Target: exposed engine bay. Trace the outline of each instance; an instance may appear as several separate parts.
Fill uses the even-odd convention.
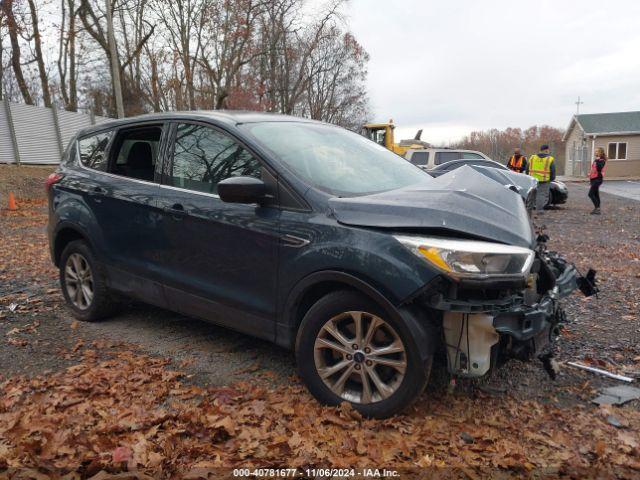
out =
[[[535,258],[526,282],[519,284],[507,279],[487,282],[454,282],[441,277],[422,292],[418,300],[428,307],[442,312],[442,325],[448,370],[454,376],[475,378],[480,377],[509,358],[527,360],[547,354],[567,319],[559,301],[578,288],[587,296],[597,293],[594,270],[590,270],[586,277],[581,276],[576,268],[557,253],[546,249],[547,236],[539,236],[535,253]]]

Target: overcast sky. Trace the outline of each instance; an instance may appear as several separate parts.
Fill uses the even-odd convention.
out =
[[[519,1],[435,0],[352,0],[346,12],[351,30],[370,55],[368,87],[375,121],[386,121],[392,117],[397,127],[397,139],[412,137],[418,128],[424,128],[423,140],[438,144],[454,140],[474,129],[517,127],[545,124],[565,128],[575,111],[577,96],[582,98],[581,113],[640,110],[640,1],[636,0],[525,0]]]

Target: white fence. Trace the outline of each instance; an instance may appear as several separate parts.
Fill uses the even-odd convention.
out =
[[[109,120],[109,118],[43,107],[12,103],[5,99],[0,104],[0,163],[39,164],[58,164],[68,142],[77,131],[86,127]]]

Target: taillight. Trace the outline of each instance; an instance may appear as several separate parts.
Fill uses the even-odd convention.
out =
[[[49,192],[54,184],[60,181],[63,177],[63,175],[59,173],[55,172],[48,176],[45,182],[45,188],[47,192]]]

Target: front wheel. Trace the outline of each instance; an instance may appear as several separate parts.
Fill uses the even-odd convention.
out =
[[[298,369],[310,392],[322,403],[336,405],[343,401],[348,401],[366,417],[386,418],[404,409],[418,397],[427,383],[431,363],[426,366],[421,362],[417,347],[406,326],[393,319],[372,301],[357,292],[340,291],[329,294],[317,302],[304,317],[299,332],[296,351]]]

